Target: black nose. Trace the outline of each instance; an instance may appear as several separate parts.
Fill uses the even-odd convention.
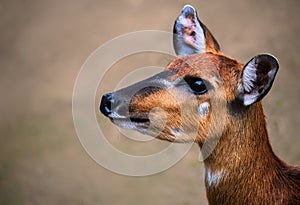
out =
[[[100,109],[101,113],[108,117],[108,115],[112,113],[112,106],[111,106],[113,102],[113,94],[111,93],[109,93],[104,95],[103,94],[100,105]]]

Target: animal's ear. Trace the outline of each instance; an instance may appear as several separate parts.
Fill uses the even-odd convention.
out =
[[[273,56],[269,54],[260,54],[251,59],[244,67],[242,75],[238,89],[238,96],[240,100],[242,100],[244,105],[247,106],[259,101],[268,93],[272,85],[279,67],[278,60]]]
[[[181,56],[193,54],[195,53],[210,52],[218,53],[221,50],[218,43],[210,32],[202,22],[198,18],[196,10],[191,5],[186,5],[182,10],[180,16],[176,19],[173,30],[174,34],[173,39],[174,48],[177,55]]]

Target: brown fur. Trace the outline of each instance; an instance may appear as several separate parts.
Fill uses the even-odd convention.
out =
[[[289,166],[276,157],[272,150],[268,139],[268,135],[261,102],[259,102],[249,107],[244,107],[240,102],[236,100],[237,94],[236,92],[243,67],[243,65],[232,59],[220,54],[210,53],[205,53],[182,57],[176,59],[168,65],[166,69],[174,72],[173,80],[188,75],[197,76],[207,80],[217,78],[219,88],[213,88],[214,90],[210,96],[202,96],[198,98],[198,102],[190,101],[191,116],[185,127],[194,126],[197,122],[199,125],[199,131],[196,139],[190,139],[187,137],[181,139],[177,139],[169,133],[172,126],[179,127],[182,123],[180,105],[174,97],[166,90],[162,89],[142,97],[138,95],[132,100],[131,104],[134,105],[134,112],[138,113],[143,112],[148,112],[155,107],[159,107],[166,111],[167,122],[164,131],[157,137],[160,139],[179,142],[196,141],[201,148],[209,133],[217,132],[219,120],[225,119],[226,123],[217,146],[212,153],[205,161],[205,166],[213,172],[221,169],[225,170],[226,176],[215,186],[209,186],[206,182],[207,196],[210,204],[300,204],[300,168]],[[195,109],[200,103],[206,101],[210,102],[214,101],[217,102],[205,120],[201,119],[195,115]],[[159,113],[155,113],[157,118],[159,118]],[[214,112],[214,119],[212,119],[213,112]],[[219,92],[220,87],[223,91]],[[221,105],[225,103],[226,107]]]
[[[157,137],[159,139],[178,142],[197,142],[205,155],[207,150],[202,150],[205,145],[211,146],[213,142],[218,141],[216,147],[204,162],[206,169],[213,173],[222,172],[221,176],[217,183],[210,183],[206,180],[207,197],[210,204],[254,204],[300,204],[300,168],[288,165],[279,159],[273,152],[269,142],[265,119],[261,102],[257,102],[249,106],[244,106],[238,96],[238,88],[241,84],[241,78],[244,67],[241,63],[222,54],[218,44],[206,26],[202,24],[205,34],[205,52],[176,58],[164,69],[173,73],[164,80],[170,84],[174,83],[176,85],[165,88],[149,88],[136,93],[130,100],[130,115],[151,114],[154,123],[153,127],[158,129],[165,115],[166,120],[164,128]],[[201,78],[206,82],[209,92],[205,94],[197,96],[186,90],[188,86],[180,88],[173,82],[186,76],[191,76]],[[256,73],[261,82],[258,87],[263,86],[269,80],[264,78],[269,71],[266,62],[262,62],[263,69]],[[209,111],[205,117],[199,117],[198,108],[203,101],[210,104]],[[129,87],[115,93],[124,98],[122,93],[126,93],[126,89],[132,89]],[[165,113],[153,109],[159,106]],[[174,129],[178,131],[178,136],[174,135]]]
[[[300,169],[295,167],[290,166],[281,161],[273,152],[269,143],[265,120],[261,103],[257,103],[248,109],[242,111],[234,105],[231,109],[232,113],[229,117],[229,121],[224,131],[216,148],[205,162],[205,166],[210,168],[212,171],[221,169],[226,170],[226,177],[216,186],[208,186],[206,182],[207,196],[210,204],[300,204]]]

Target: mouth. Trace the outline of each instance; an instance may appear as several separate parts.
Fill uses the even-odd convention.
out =
[[[120,127],[131,129],[132,129],[135,127],[144,128],[148,128],[150,125],[150,121],[149,117],[147,113],[143,113],[133,114],[129,116],[123,116],[113,113],[111,113],[108,117],[113,123]]]
[[[129,117],[130,121],[136,123],[141,124],[139,123],[145,124],[149,124],[147,123],[151,124],[150,123],[149,117],[147,113],[142,113],[138,114],[135,114]]]

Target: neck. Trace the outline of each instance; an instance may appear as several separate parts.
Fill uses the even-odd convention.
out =
[[[216,147],[212,153],[204,162],[206,171],[205,178],[208,199],[211,204],[248,204],[249,200],[260,199],[265,197],[260,189],[268,188],[275,177],[276,169],[281,162],[274,154],[269,143],[265,120],[261,103],[256,104],[241,112],[233,112],[230,116],[229,123],[225,128],[219,141]]]

